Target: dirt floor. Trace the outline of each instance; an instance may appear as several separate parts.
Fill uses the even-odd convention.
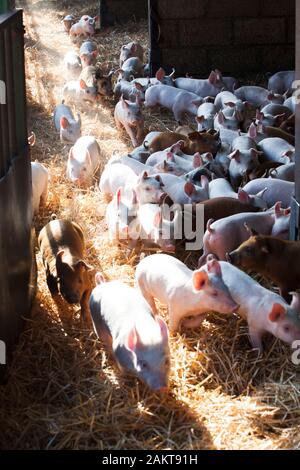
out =
[[[170,391],[163,396],[153,394],[135,379],[122,376],[108,357],[91,329],[82,325],[77,308],[70,307],[62,300],[53,300],[47,288],[40,256],[37,252],[38,270],[38,292],[33,310],[15,353],[8,383],[0,388],[1,449],[275,449],[300,448],[300,408],[299,404],[300,368],[291,364],[291,350],[280,342],[267,338],[264,356],[259,359],[249,346],[246,324],[236,317],[225,318],[220,315],[210,315],[198,329],[173,336],[171,340],[172,366]],[[47,166],[51,176],[49,201],[35,222],[37,232],[48,222],[52,213],[75,220],[83,227],[87,242],[87,261],[110,278],[132,283],[138,256],[110,245],[103,221],[102,204],[97,185],[86,190],[75,189],[65,178],[66,161],[69,147],[60,143],[52,121],[53,108],[60,102],[62,85],[66,82],[61,60],[72,44],[62,28],[61,19],[68,12],[97,14],[96,2],[88,2],[89,10],[85,8],[85,2],[20,0],[17,5],[24,8],[26,32],[26,64],[28,103],[28,129],[36,132],[37,142],[32,151],[32,160],[37,159]],[[113,101],[108,101],[83,114],[83,133],[94,135],[100,144],[103,162],[116,150],[123,151],[131,147],[127,136],[118,134],[113,121]],[[138,40],[147,48],[147,22],[110,28],[97,35],[101,64],[105,71],[117,66],[120,46],[131,40]],[[147,128],[162,130],[171,122],[168,113],[153,113],[146,116]]]

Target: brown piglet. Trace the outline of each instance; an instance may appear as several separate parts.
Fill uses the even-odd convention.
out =
[[[189,133],[188,136],[179,133],[173,132],[162,132],[152,140],[150,147],[150,152],[152,153],[164,150],[181,140],[183,140],[184,144],[182,148],[182,152],[189,155],[193,155],[198,152],[202,154],[210,152],[215,156],[221,145],[220,136],[219,131],[211,129],[207,131],[205,130],[200,132],[196,131]]]
[[[234,265],[243,269],[257,272],[275,283],[280,288],[280,292],[283,297],[288,300],[290,299],[289,293],[300,287],[300,242],[288,241],[271,236],[267,236],[257,235],[252,229],[252,235],[248,240],[241,244],[239,248],[228,254],[228,260]]]
[[[59,292],[66,301],[70,304],[80,303],[81,309],[81,315],[83,320],[88,320],[89,316],[89,306],[88,306],[90,294],[93,287],[92,278],[95,271],[83,259],[85,246],[83,233],[80,227],[75,223],[68,220],[58,219],[49,222],[41,231],[38,238],[38,242],[46,272],[47,282],[51,294],[55,294]]]

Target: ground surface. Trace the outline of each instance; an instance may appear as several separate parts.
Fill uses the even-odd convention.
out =
[[[7,385],[0,388],[1,448],[12,449],[30,448],[43,449],[243,449],[299,448],[300,416],[299,398],[300,380],[299,368],[291,364],[289,347],[267,339],[265,355],[259,359],[249,346],[245,323],[235,317],[225,318],[220,315],[210,315],[200,328],[171,338],[172,364],[170,391],[162,397],[151,393],[137,381],[120,375],[91,330],[81,324],[77,309],[70,308],[65,302],[52,299],[47,289],[39,254],[37,254],[39,273],[38,292],[32,315],[28,320],[16,352]],[[25,12],[26,38],[26,65],[29,114],[28,129],[36,131],[37,143],[32,152],[32,160],[37,159],[48,167],[51,175],[49,202],[36,221],[37,232],[48,221],[53,212],[59,217],[69,217],[82,225],[87,239],[87,261],[110,278],[117,278],[132,283],[137,257],[109,245],[100,209],[101,199],[96,187],[84,191],[76,189],[65,179],[65,169],[68,147],[61,144],[52,123],[53,108],[59,102],[61,88],[65,80],[62,64],[63,56],[70,46],[70,40],[62,30],[61,20],[71,4],[76,6],[76,13],[87,12],[84,2],[22,0],[18,2]],[[97,137],[102,150],[103,163],[115,149],[125,151],[129,142],[125,135],[118,135],[112,117],[113,103],[104,103],[99,108],[83,115],[83,131]],[[132,24],[122,27],[111,28],[97,36],[102,66],[106,69],[116,67],[120,45],[137,38],[147,47],[146,23]],[[147,116],[147,127],[162,129],[167,120],[163,114]],[[98,2],[89,2],[90,12],[97,13],[96,6]]]

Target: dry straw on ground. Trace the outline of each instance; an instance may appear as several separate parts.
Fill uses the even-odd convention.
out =
[[[47,288],[40,255],[37,254],[39,275],[37,296],[33,310],[15,352],[8,383],[0,388],[1,448],[12,449],[225,449],[250,449],[299,448],[300,415],[299,400],[300,377],[299,368],[291,363],[291,350],[280,342],[268,337],[262,359],[250,349],[245,322],[234,316],[210,315],[197,330],[184,332],[171,338],[172,366],[170,390],[164,397],[153,394],[135,379],[122,376],[116,368],[91,330],[80,322],[78,309],[72,308],[60,299],[52,299]],[[23,0],[18,3],[25,8],[27,81],[29,112],[29,129],[36,131],[37,143],[32,152],[32,158],[43,162],[49,169],[51,176],[49,202],[36,222],[37,231],[47,222],[53,212],[59,217],[69,217],[82,225],[87,238],[87,260],[109,278],[118,278],[133,284],[134,268],[139,258],[137,254],[130,254],[109,244],[103,220],[99,213],[100,197],[95,186],[84,191],[73,188],[65,178],[65,167],[68,148],[60,143],[52,124],[51,113],[60,96],[61,85],[65,82],[62,73],[61,60],[71,41],[62,30],[61,19],[73,3],[77,15],[88,10],[95,14],[97,2],[35,1]],[[113,104],[109,102],[83,116],[83,130],[96,136],[101,147],[104,162],[114,150],[124,151],[129,144],[127,137],[118,135],[112,119]],[[108,68],[116,67],[120,45],[131,40],[138,40],[147,48],[147,27],[146,22],[111,28],[97,36],[101,62]],[[169,114],[157,112],[146,118],[147,127],[155,129],[175,126]]]

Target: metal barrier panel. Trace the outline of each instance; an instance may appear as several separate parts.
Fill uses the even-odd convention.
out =
[[[27,139],[26,106],[24,56],[24,31],[22,17],[22,11],[19,10],[0,15],[0,153],[0,341],[4,342],[6,347],[6,355],[8,359],[22,329],[24,316],[28,315],[35,290],[36,282],[34,274],[35,270],[35,262],[32,239],[31,174],[30,160]],[[0,365],[0,377],[3,372],[3,365]]]

